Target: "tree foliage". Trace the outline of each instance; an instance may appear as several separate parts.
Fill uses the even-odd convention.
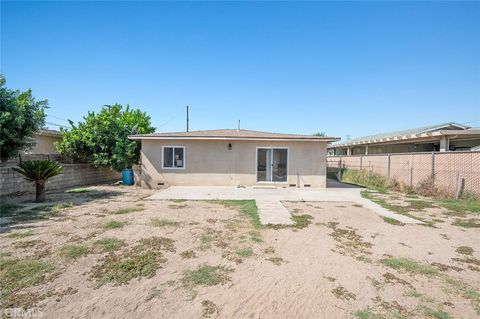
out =
[[[112,106],[104,106],[99,113],[91,112],[77,125],[70,121],[72,128],[67,130],[62,129],[63,142],[57,142],[57,148],[60,153],[74,158],[90,162],[97,166],[107,165],[118,171],[128,168],[139,162],[140,150],[140,142],[128,140],[128,136],[133,133],[142,134],[152,133],[156,130],[151,125],[150,116],[138,109],[131,109],[129,105],[124,108],[119,103]]]
[[[312,134],[315,136],[325,137],[326,135],[326,133],[324,132],[319,132]]]
[[[32,95],[32,91],[28,90],[24,92],[17,90],[12,90],[5,87],[6,80],[4,76],[0,74],[0,140],[1,160],[4,161],[16,156],[19,151],[31,148],[35,143],[35,134],[39,132],[45,124],[45,109],[48,108],[48,100],[36,101]]]

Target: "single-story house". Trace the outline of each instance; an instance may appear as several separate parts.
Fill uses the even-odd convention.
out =
[[[265,184],[296,187],[326,187],[326,166],[327,144],[340,138],[306,135],[273,133],[247,130],[227,129],[170,133],[160,133],[133,135],[129,139],[141,141],[141,185],[150,188],[160,188],[175,185],[242,186],[265,185]]]
[[[480,129],[456,123],[450,122],[430,126],[366,136],[334,144],[328,145],[328,155],[333,156],[378,154],[397,153],[424,152],[431,152],[438,151],[442,152],[455,151],[470,151],[480,146]]]
[[[31,148],[23,153],[28,154],[59,154],[54,144],[56,142],[62,142],[62,135],[61,131],[46,129],[44,129],[35,135],[35,145]]]

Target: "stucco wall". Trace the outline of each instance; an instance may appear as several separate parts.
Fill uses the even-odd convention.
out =
[[[29,150],[28,149],[27,153],[32,154],[57,154],[58,152],[55,147],[54,142],[58,142],[63,141],[61,137],[48,136],[44,135],[36,135],[35,140],[36,144]]]
[[[288,147],[288,179],[286,185],[291,184],[303,186],[308,183],[311,187],[326,187],[326,142],[276,142],[254,141],[199,141],[153,140],[142,140],[142,162],[141,171],[143,187],[158,188],[173,185],[209,185],[213,186],[232,185],[239,185],[250,186],[256,184],[256,147]],[[162,146],[185,146],[185,169],[162,169]],[[232,143],[232,150],[228,149],[228,143]]]

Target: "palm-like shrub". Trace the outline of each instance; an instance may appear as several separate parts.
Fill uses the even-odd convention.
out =
[[[45,184],[48,179],[60,174],[63,170],[63,167],[56,162],[48,160],[31,160],[27,161],[24,161],[19,164],[18,167],[14,167],[13,169],[24,176],[26,180],[34,182],[36,187],[36,201],[41,202],[45,201]]]

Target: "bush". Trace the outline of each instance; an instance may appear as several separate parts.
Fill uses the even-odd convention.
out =
[[[343,182],[355,184],[379,190],[384,190],[389,187],[389,180],[385,177],[379,174],[370,172],[366,170],[362,170],[342,169],[342,177],[341,181]]]
[[[28,90],[24,92],[17,90],[10,90],[4,86],[6,81],[4,76],[0,74],[0,150],[1,160],[5,161],[16,156],[19,151],[28,149],[35,144],[35,134],[39,132],[45,124],[45,111],[48,107],[48,100],[36,101],[32,95],[32,91]]]
[[[139,162],[140,154],[140,142],[129,140],[128,136],[132,134],[145,134],[154,132],[155,128],[151,126],[151,121],[149,116],[138,109],[132,109],[127,105],[125,109],[121,104],[116,104],[112,106],[105,107],[98,113],[90,112],[84,118],[84,122],[79,122],[77,126],[70,120],[71,129],[67,130],[62,130],[63,140],[56,145],[60,153],[78,160],[88,161],[96,166],[109,166],[115,170],[120,171],[126,168],[130,168]]]

